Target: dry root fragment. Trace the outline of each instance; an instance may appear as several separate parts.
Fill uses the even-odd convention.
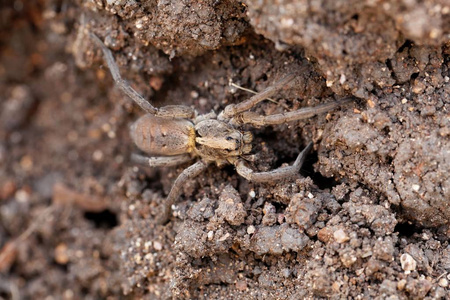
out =
[[[53,204],[70,205],[74,205],[80,208],[85,211],[90,212],[100,212],[108,208],[108,201],[103,197],[92,195],[80,193],[73,190],[61,183],[56,183],[53,187],[53,195],[52,200]]]

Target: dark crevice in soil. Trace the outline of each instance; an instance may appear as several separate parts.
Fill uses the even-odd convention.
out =
[[[417,78],[418,78],[418,77],[420,73],[419,72],[415,72],[417,73],[413,73],[410,77],[411,82],[412,81]]]
[[[213,166],[209,168],[214,172],[217,172],[222,171],[226,172],[227,176],[230,177],[237,173],[234,165],[226,165],[221,167]],[[208,175],[207,172],[206,174]]]
[[[406,40],[403,44],[397,51],[399,53],[403,52],[405,48],[411,48],[413,46],[413,42],[410,40]]]
[[[283,213],[285,211],[286,207],[286,205],[278,202],[272,201],[274,202],[270,202],[275,208],[277,213]]]
[[[338,185],[340,183],[334,179],[336,178],[331,177],[327,177],[323,176],[320,172],[316,172],[314,169],[314,163],[315,165],[318,161],[318,156],[317,152],[312,152],[307,156],[303,165],[301,169],[301,175],[305,176],[306,177],[310,177],[313,181],[319,188],[323,190],[326,189],[330,189]]]
[[[421,228],[418,227],[413,224],[405,223],[398,223],[396,227],[395,228],[395,232],[398,232],[400,237],[410,237],[415,233],[419,233],[421,232]]]
[[[154,179],[162,178],[163,174],[160,169],[156,169],[158,168],[154,169],[155,173],[149,176],[147,175],[151,173],[149,173],[144,177],[146,178],[143,190],[145,189],[158,190],[163,190],[163,184],[161,183],[162,182]],[[150,168],[145,167],[147,168],[146,171],[151,172]]]
[[[391,77],[397,81],[398,83],[398,78],[395,73],[394,68],[392,64],[392,60],[391,59],[387,59],[385,62],[386,65],[389,69],[391,73]]]
[[[68,272],[69,270],[69,265],[67,264],[61,264],[59,263],[55,260],[53,260],[51,265],[53,266],[51,267],[57,268],[63,272]]]
[[[96,228],[101,228],[110,229],[115,227],[119,224],[118,223],[117,215],[109,210],[104,210],[104,211],[96,213],[90,212],[86,212],[84,215],[85,218],[90,221],[94,223]]]
[[[157,92],[156,90],[154,95],[150,97],[147,96],[146,99],[153,105],[157,107],[161,107],[167,105],[180,105],[183,101],[183,99],[171,99],[168,97],[168,93],[173,86],[179,86],[180,81],[176,74],[172,74],[164,77],[164,81],[160,89]],[[150,82],[150,78],[148,75],[146,80]]]

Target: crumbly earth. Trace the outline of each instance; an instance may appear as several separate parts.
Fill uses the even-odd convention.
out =
[[[18,1],[0,3],[0,299],[99,299],[143,298],[152,299],[301,299],[305,298],[360,299],[448,299],[450,292],[450,4],[447,0],[325,1],[152,1],[53,1]],[[152,169],[132,165],[130,154],[137,151],[130,138],[129,125],[143,113],[115,87],[99,49],[89,39],[88,32],[95,32],[112,51],[124,77],[154,105],[181,104],[195,107],[199,113],[219,112],[228,104],[247,99],[251,94],[231,86],[230,82],[259,92],[286,74],[296,72],[297,78],[276,96],[253,109],[260,114],[275,114],[354,95],[356,101],[335,111],[306,120],[262,128],[246,128],[255,135],[253,169],[265,171],[290,163],[310,140],[315,144],[298,178],[267,184],[253,184],[238,176],[233,168],[210,166],[206,172],[186,183],[168,224],[155,223],[174,180],[187,165],[172,168]]]

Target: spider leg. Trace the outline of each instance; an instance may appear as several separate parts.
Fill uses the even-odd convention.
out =
[[[260,102],[270,97],[282,88],[296,77],[296,74],[292,73],[285,76],[280,80],[271,86],[267,88],[261,92],[242,102],[237,104],[230,104],[225,107],[223,113],[223,119],[229,119],[238,114],[247,110],[248,110],[256,105]]]
[[[137,104],[146,112],[155,115],[159,110],[153,106],[146,100],[136,91],[122,78],[120,74],[119,69],[115,61],[111,52],[98,37],[94,34],[90,32],[90,36],[101,49],[103,53],[106,62],[110,70],[112,76],[117,86]]]
[[[138,154],[132,154],[131,159],[134,162],[143,165],[153,167],[170,167],[179,165],[190,161],[193,159],[189,154],[185,154],[173,156],[159,157],[149,157]]]
[[[171,211],[171,207],[175,202],[180,195],[183,184],[188,180],[193,178],[197,176],[201,173],[207,169],[208,163],[200,160],[184,170],[178,177],[175,181],[163,206],[163,210],[160,216],[157,221],[158,224],[163,224],[167,223],[167,222],[170,217]]]
[[[282,124],[287,122],[300,120],[309,118],[315,115],[327,112],[336,108],[342,105],[355,100],[355,98],[349,97],[333,102],[323,104],[313,107],[308,107],[302,108],[298,110],[293,111],[284,113],[265,116],[261,115],[257,115],[253,112],[244,112],[231,121],[238,124],[250,124],[254,126],[258,126],[275,125]]]
[[[262,183],[281,180],[287,178],[293,177],[297,175],[306,157],[307,154],[311,149],[314,143],[310,142],[305,148],[298,156],[296,160],[292,166],[285,167],[281,167],[271,171],[265,172],[255,172],[245,164],[244,160],[238,159],[235,164],[237,173],[241,176],[252,182]]]

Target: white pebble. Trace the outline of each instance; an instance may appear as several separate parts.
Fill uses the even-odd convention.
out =
[[[16,200],[21,203],[25,203],[29,202],[30,198],[30,194],[26,191],[22,189],[21,189],[17,191],[16,190],[15,196]]]
[[[199,93],[197,91],[193,90],[190,94],[191,98],[196,99],[199,97]]]
[[[447,279],[445,278],[441,278],[438,283],[439,283],[440,286],[445,288],[448,287],[449,284]]]
[[[156,241],[154,243],[153,241],[153,246],[156,251],[161,251],[163,248],[162,244],[160,242]]]
[[[203,97],[199,99],[199,105],[203,107],[207,105],[208,101],[206,98]]]
[[[231,234],[227,233],[226,234],[222,236],[222,237],[218,239],[219,242],[223,242],[227,239],[229,239],[227,238],[231,236],[229,235]]]
[[[95,161],[101,161],[103,158],[103,152],[100,150],[95,150],[92,156]]]
[[[143,24],[142,19],[140,19],[135,22],[135,26],[137,29],[141,29],[143,26]]]
[[[146,241],[144,244],[144,249],[147,253],[152,245],[152,242],[150,241]]]
[[[282,28],[287,28],[291,27],[294,23],[294,19],[290,18],[281,18],[281,19],[280,23]]]
[[[405,274],[408,274],[416,269],[417,264],[413,257],[407,253],[405,253],[401,255],[400,260],[402,268],[405,272]]]
[[[349,237],[344,230],[340,229],[337,229],[333,234],[335,241],[339,243],[343,243],[348,241],[349,239]]]
[[[248,226],[247,231],[248,234],[253,234],[256,230],[256,229],[253,225],[249,225],[251,226]]]

